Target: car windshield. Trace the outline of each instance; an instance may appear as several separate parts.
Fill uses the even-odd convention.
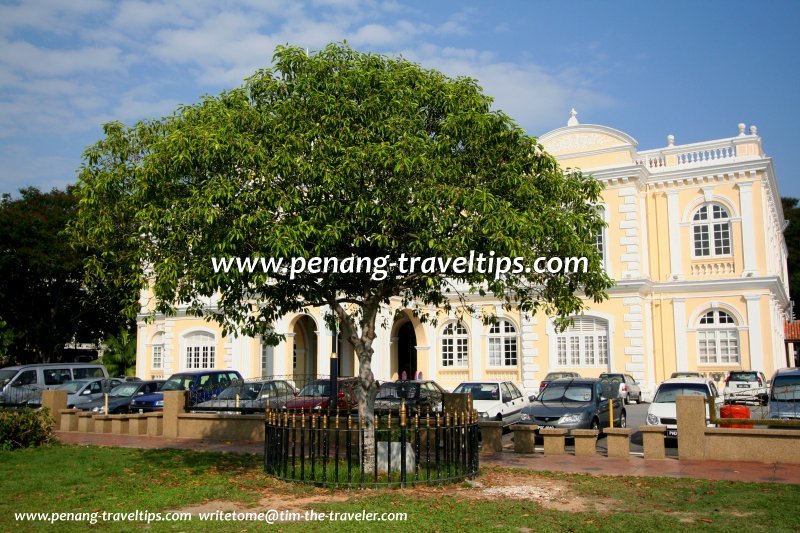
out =
[[[298,395],[305,397],[311,397],[330,396],[330,382],[326,380],[321,380],[319,381],[314,381],[307,384],[302,388]]]
[[[252,383],[238,383],[230,386],[221,392],[217,397],[219,399],[235,399],[238,394],[240,400],[254,400],[258,398],[264,384],[257,382]]]
[[[140,387],[140,384],[130,383],[124,383],[117,386],[110,390],[109,395],[111,396],[130,397],[136,394]]]
[[[190,388],[192,383],[194,382],[195,376],[178,375],[170,377],[164,384],[161,389],[162,391],[179,390],[186,390]]]
[[[754,382],[758,381],[758,374],[755,372],[731,372],[729,377],[729,381],[737,381]]]
[[[70,393],[75,393],[87,383],[84,382],[71,381],[61,385],[57,387],[57,390],[64,390]]]
[[[653,403],[676,403],[676,397],[680,395],[693,395],[708,396],[709,392],[708,387],[704,384],[684,384],[677,383],[673,384],[662,384],[658,389],[654,398]]]
[[[699,373],[693,372],[676,372],[671,374],[671,378],[692,377],[701,377]]]
[[[383,383],[380,387],[377,397],[377,399],[400,399],[399,392],[400,384],[396,383]],[[407,395],[406,398],[414,398],[417,394],[418,384],[406,384]]]
[[[791,401],[796,402],[800,401],[800,376],[778,376],[773,380],[772,387],[772,399],[778,401]]]
[[[547,387],[537,399],[543,402],[591,402],[593,399],[593,386],[590,384],[574,384],[576,383],[562,384],[556,382]]]
[[[600,380],[615,382],[624,382],[624,378],[623,375],[619,374],[608,374],[604,373],[599,376]]]
[[[13,369],[4,369],[0,371],[0,387],[4,386],[10,380],[16,375],[18,371]]]
[[[459,385],[454,391],[454,393],[471,393],[472,397],[474,401],[489,400],[499,400],[500,398],[499,384],[495,383],[465,383]]]

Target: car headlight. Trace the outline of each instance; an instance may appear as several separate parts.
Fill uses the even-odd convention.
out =
[[[158,400],[153,404],[158,407],[163,407],[164,403],[164,401],[162,400]]]
[[[580,422],[582,415],[580,414],[572,413],[570,414],[566,414],[560,417],[558,421],[559,424],[574,424]]]
[[[529,414],[525,413],[522,413],[520,417],[520,420],[523,421],[528,421],[531,419]]]
[[[93,412],[103,413],[105,409],[104,408],[103,406],[97,406],[93,408],[92,411]]]
[[[650,425],[658,425],[660,424],[660,420],[656,415],[652,414],[648,414],[646,420],[647,424]]]
[[[488,418],[488,413],[486,412],[478,412],[478,416],[480,419],[484,419]]]

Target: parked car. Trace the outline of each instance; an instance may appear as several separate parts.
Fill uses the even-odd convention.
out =
[[[108,414],[120,414],[129,412],[130,404],[136,397],[158,392],[165,381],[127,381],[116,386],[108,392]],[[100,398],[86,403],[76,405],[77,408],[84,411],[89,411],[100,414],[106,414],[105,408],[106,404],[105,397],[101,396]]]
[[[189,407],[212,398],[221,392],[236,380],[242,380],[241,374],[234,370],[202,370],[198,371],[181,372],[174,374],[168,378],[162,387],[160,392],[137,397],[131,402],[130,407],[131,412],[146,412],[159,411],[163,409],[163,395],[164,391],[185,390],[189,391]]]
[[[633,401],[637,403],[643,403],[642,395],[642,391],[639,383],[631,375],[620,373],[602,373],[599,377],[600,380],[609,382],[613,388],[618,389],[615,396],[623,400],[626,405]]]
[[[63,390],[67,392],[67,407],[70,408],[96,400],[102,397],[112,389],[124,382],[117,378],[91,378],[87,379],[78,379],[67,382],[57,387],[56,390]]]
[[[422,414],[429,412],[442,412],[443,394],[447,393],[439,384],[431,380],[405,380],[407,381],[386,382],[382,383],[375,401],[375,413],[398,413],[404,399],[407,412],[410,417],[417,413]]]
[[[244,412],[263,411],[267,409],[281,409],[285,403],[294,397],[297,392],[293,386],[284,380],[253,380],[251,381],[236,381],[217,395],[215,399],[205,401],[197,404],[195,411],[200,411],[204,408],[209,408],[209,412],[223,412],[231,414]],[[239,410],[225,411],[234,408]]]
[[[472,381],[461,383],[454,389],[454,393],[472,393],[473,406],[481,420],[497,420],[503,422],[504,427],[519,421],[524,408],[529,405],[528,397],[523,394],[520,387],[510,381]]]
[[[355,389],[359,378],[338,378],[337,383],[337,401],[334,407],[330,406],[330,379],[319,379],[308,382],[295,397],[289,400],[284,406],[286,410],[302,411],[325,410],[332,408],[337,408],[341,411],[346,412],[357,410],[358,404]]]
[[[105,367],[99,364],[75,363],[60,363],[56,364],[39,364],[12,366],[0,369],[0,404],[33,404],[40,403],[41,390],[52,389],[68,381],[76,379],[108,377],[108,373]]]
[[[539,394],[553,381],[564,378],[580,378],[581,376],[576,372],[549,372],[539,384],[539,389],[537,394]]]
[[[611,425],[611,409],[609,400],[613,399],[614,389],[598,378],[563,378],[551,382],[522,413],[522,423],[535,424],[542,428],[561,428],[569,430],[580,429],[596,429],[601,431]],[[614,427],[627,427],[627,414],[623,403],[617,402],[613,410]]]
[[[703,377],[699,372],[683,371],[679,372],[673,372],[670,377],[672,378],[676,378],[695,377],[699,378]]]
[[[759,371],[745,370],[747,371],[730,371],[725,381],[725,386],[723,390],[725,401],[729,403],[745,402],[756,402],[766,405],[768,398],[769,392],[765,375]]]
[[[796,368],[784,368],[777,371],[771,379],[769,397],[769,411],[768,418],[775,419],[800,419],[800,369]]]
[[[665,437],[673,439],[677,438],[677,409],[676,398],[680,395],[701,395],[713,400],[717,414],[723,401],[713,381],[703,378],[690,377],[669,379],[660,384],[649,407],[646,419],[647,425],[666,425]],[[707,418],[711,417],[707,407]]]

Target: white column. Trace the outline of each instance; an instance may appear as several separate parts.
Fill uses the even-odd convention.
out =
[[[482,337],[481,333],[483,328],[483,325],[480,319],[476,317],[471,317],[470,326],[470,361],[471,373],[470,378],[473,380],[481,380],[484,366],[483,356]]]
[[[317,332],[317,346],[316,363],[317,375],[330,375],[330,357],[332,350],[332,332],[328,326],[324,317],[330,306],[324,306],[319,309],[319,314]]]
[[[751,276],[755,274],[757,269],[756,260],[755,235],[754,232],[755,224],[753,208],[752,189],[752,182],[745,182],[737,185],[739,189],[740,199],[743,254],[744,267],[742,276]]]
[[[670,279],[678,279],[682,278],[682,252],[680,236],[680,218],[678,202],[678,190],[667,191],[668,220],[670,265]]]
[[[438,358],[441,357],[439,342],[436,333],[436,328],[429,323],[424,323],[423,328],[425,329],[426,335],[429,341],[430,350],[428,352],[428,363],[427,374],[423,374],[423,378],[436,380],[438,376],[437,375],[436,370],[438,366]]]
[[[759,306],[761,298],[761,295],[744,295],[746,301],[749,338],[750,364],[750,369],[758,371],[763,371],[764,367],[762,333],[761,319]]]
[[[673,298],[673,308],[674,330],[676,357],[676,371],[689,371],[688,365],[686,321],[685,302],[685,298]]]

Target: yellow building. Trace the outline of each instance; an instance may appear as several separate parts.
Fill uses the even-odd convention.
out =
[[[634,137],[606,126],[580,124],[573,109],[567,125],[539,137],[542,144],[565,167],[579,168],[605,184],[602,209],[608,227],[598,239],[609,275],[617,281],[606,301],[592,305],[567,331],[557,332],[548,316],[525,317],[504,311],[496,300],[474,297],[475,305],[494,307],[501,323],[485,327],[477,317],[458,321],[455,312],[438,320],[436,325],[419,323],[409,310],[400,319],[392,320],[399,302],[382,310],[372,366],[376,379],[395,379],[403,374],[434,379],[450,390],[465,379],[512,379],[532,393],[547,372],[559,370],[576,371],[585,376],[596,376],[605,371],[624,372],[641,381],[646,391],[675,371],[699,371],[720,381],[729,369],[759,369],[767,375],[786,365],[783,324],[788,306],[787,252],[782,233],[785,224],[771,158],[765,157],[756,128],[740,124],[735,137],[678,146],[670,134],[665,148],[639,151]],[[273,328],[287,337],[276,347],[265,346],[257,337],[223,336],[216,325],[184,315],[139,324],[137,375],[149,378],[200,368],[234,368],[246,376],[328,374],[330,352],[340,353],[340,375],[352,375],[357,367],[351,347],[335,338],[322,319],[325,309],[316,309],[308,314],[285,315]]]

